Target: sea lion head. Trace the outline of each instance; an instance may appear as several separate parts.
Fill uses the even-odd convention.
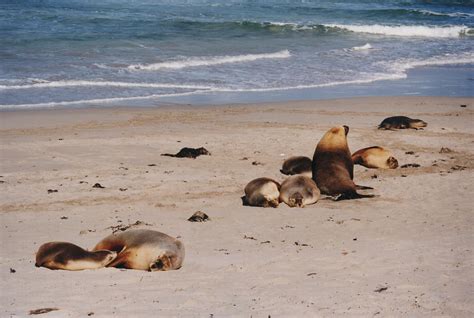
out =
[[[197,148],[198,153],[201,155],[211,155],[209,151],[203,147],[199,147],[201,148]]]
[[[347,135],[349,131],[349,127],[347,125],[334,127],[327,131],[318,144],[317,148],[320,150],[324,150],[341,149],[348,150],[347,141]]]
[[[159,271],[165,271],[171,268],[172,264],[171,265],[171,260],[169,256],[162,254],[164,255],[161,255],[153,262],[149,265],[149,270],[150,272]]]
[[[394,169],[398,167],[398,163],[397,159],[392,156],[390,156],[387,160],[387,164],[390,169]]]
[[[288,200],[288,205],[291,207],[302,207],[304,206],[303,199],[304,199],[302,194],[298,192],[296,192],[291,195]]]
[[[417,128],[415,129],[426,127],[427,125],[428,124],[424,121],[419,119],[412,119],[409,124],[410,128]]]
[[[265,196],[265,201],[263,203],[263,207],[270,207],[277,208],[279,205],[279,199],[277,198],[273,198],[273,199],[266,197]]]

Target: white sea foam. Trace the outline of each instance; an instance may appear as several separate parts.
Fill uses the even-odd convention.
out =
[[[459,12],[454,12],[450,13],[446,12],[438,12],[427,10],[413,10],[419,12],[426,15],[442,16],[459,17],[470,17],[474,16],[474,14]]]
[[[380,62],[388,67],[387,68],[396,74],[406,74],[407,70],[417,67],[428,66],[454,65],[461,64],[474,64],[474,53],[467,53],[463,54],[448,54],[440,56],[437,56],[422,60],[412,59],[401,59],[394,62]]]
[[[11,85],[0,85],[0,90],[15,89],[42,88],[52,88],[71,87],[82,86],[95,87],[93,86],[102,87],[114,87],[137,88],[168,88],[191,89],[209,89],[212,87],[206,86],[191,85],[187,85],[160,83],[144,83],[122,82],[98,81],[68,80],[70,81],[56,81],[50,82],[43,80],[35,80],[33,84]]]
[[[373,48],[370,43],[366,43],[366,44],[362,46],[358,46],[352,47],[351,51],[352,50],[355,51],[360,51],[373,49]]]
[[[465,26],[448,26],[444,27],[432,26],[419,26],[415,25],[411,26],[398,26],[376,25],[352,25],[332,24],[328,24],[327,27],[330,27],[348,30],[354,32],[383,35],[409,37],[426,37],[447,38],[458,37],[464,35],[468,35],[473,32],[473,29]]]
[[[144,65],[142,64],[136,64],[128,66],[128,69],[133,70],[144,70],[153,71],[163,69],[180,69],[188,67],[207,66],[231,63],[251,62],[262,59],[280,59],[289,58],[291,55],[288,50],[284,50],[272,53],[239,55],[233,56],[222,56],[200,57],[191,57],[183,60],[163,62]]]

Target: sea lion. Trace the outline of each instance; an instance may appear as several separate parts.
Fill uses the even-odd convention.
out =
[[[244,190],[245,194],[242,198],[244,205],[256,206],[265,207],[278,207],[279,203],[280,187],[279,183],[269,178],[261,177],[263,178],[258,178],[251,181],[247,184]]]
[[[304,174],[305,175],[311,176],[312,170],[312,160],[309,158],[305,156],[294,156],[287,159],[283,162],[282,168],[280,172],[286,175]]]
[[[111,267],[152,271],[163,271],[179,269],[182,265],[185,253],[183,244],[178,240],[161,232],[143,229],[136,229],[110,235],[101,240],[93,249],[93,251],[102,250],[111,250],[118,253],[117,258],[106,266]]]
[[[397,159],[392,156],[390,152],[386,149],[378,146],[374,146],[372,147],[364,148],[357,151],[352,155],[352,159],[354,164],[358,164],[364,166],[368,168],[393,169],[398,168],[398,163]]]
[[[191,158],[195,159],[197,157],[201,155],[211,155],[209,151],[203,147],[197,148],[192,148],[184,147],[176,154],[168,154],[170,153],[160,154],[163,156],[167,156],[181,158]]]
[[[427,123],[422,120],[418,119],[412,119],[408,117],[404,116],[392,116],[394,117],[389,117],[384,119],[378,127],[378,129],[392,130],[399,129],[407,129],[411,128],[416,130],[427,126]]]
[[[301,175],[289,176],[281,185],[280,192],[280,201],[285,202],[288,206],[293,207],[303,207],[306,205],[314,204],[319,200],[320,196],[320,191],[317,186],[315,182],[310,178],[306,176]]]
[[[318,143],[314,153],[312,167],[312,178],[316,183],[322,194],[326,194],[332,196],[337,196],[337,200],[348,199],[354,199],[366,197],[373,197],[373,195],[363,195],[356,192],[356,189],[363,189],[367,187],[356,186],[353,180],[353,163],[347,142],[347,135],[349,131],[349,126],[334,127],[327,131]]]
[[[71,243],[65,242],[51,242],[41,245],[36,255],[35,267],[45,267],[54,270],[61,269],[74,271],[88,269],[96,269],[104,267],[110,263],[117,257],[117,253],[113,251],[101,249],[91,252]]]

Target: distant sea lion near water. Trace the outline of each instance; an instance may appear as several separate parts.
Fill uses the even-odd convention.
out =
[[[304,174],[305,175],[311,176],[312,170],[312,160],[309,158],[305,156],[292,156],[284,161],[282,168],[280,172],[286,175]]]
[[[111,267],[152,271],[163,271],[179,269],[182,265],[185,253],[183,244],[178,240],[161,232],[143,229],[125,231],[118,234],[112,234],[103,239],[94,247],[93,251],[106,249],[114,251],[118,253],[117,258],[112,262],[106,266]]]
[[[280,188],[281,187],[279,183],[269,178],[261,177],[263,178],[258,178],[251,181],[247,184],[244,190],[245,194],[242,198],[244,205],[264,207],[272,207],[276,208],[279,204]]]
[[[408,117],[404,116],[392,116],[394,117],[389,117],[383,120],[379,126],[378,125],[378,129],[392,130],[399,129],[407,129],[411,128],[416,130],[427,126],[427,123],[422,120],[418,119],[412,119]]]
[[[74,271],[88,269],[96,269],[104,267],[113,261],[117,256],[116,252],[108,250],[98,250],[91,252],[87,251],[76,245],[66,242],[51,242],[41,245],[36,255],[35,267],[45,267],[54,270],[61,269]]]
[[[209,151],[203,147],[197,148],[192,148],[184,147],[176,154],[171,154],[165,153],[167,154],[160,154],[163,156],[167,156],[181,158],[191,158],[195,159],[197,157],[201,155],[211,155]]]
[[[356,192],[356,189],[362,189],[367,187],[356,186],[353,180],[353,163],[347,142],[347,135],[349,131],[349,126],[332,127],[321,139],[317,146],[313,157],[312,170],[312,178],[316,183],[322,194],[326,194],[332,196],[337,196],[337,200],[348,199],[354,199],[368,197],[373,197],[373,195],[363,195]]]
[[[293,207],[303,207],[306,205],[314,204],[319,200],[320,196],[320,191],[317,186],[315,182],[310,178],[302,175],[295,175],[289,177],[281,183],[280,194],[280,201],[285,202],[288,206]]]
[[[398,168],[398,163],[397,159],[392,156],[390,152],[386,149],[378,146],[374,146],[372,147],[364,148],[357,151],[352,155],[352,159],[354,164],[358,164],[364,166],[368,168],[393,169]]]

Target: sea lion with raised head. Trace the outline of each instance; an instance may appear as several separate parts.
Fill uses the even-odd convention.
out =
[[[143,229],[136,229],[110,235],[101,240],[94,248],[93,251],[106,249],[114,251],[118,253],[117,258],[106,266],[111,267],[152,271],[163,271],[179,269],[182,265],[185,252],[183,244],[179,240],[158,231]]]
[[[51,242],[41,245],[36,255],[35,267],[45,267],[54,270],[61,269],[74,271],[88,269],[96,269],[104,267],[110,263],[117,257],[117,253],[113,251],[100,249],[92,252],[86,250],[74,244],[66,242]]]
[[[332,127],[321,139],[317,145],[313,158],[312,169],[312,177],[323,195],[337,196],[337,200],[362,198],[367,197],[373,197],[373,195],[363,195],[356,192],[356,189],[360,188],[363,189],[368,187],[357,186],[353,181],[353,163],[347,142],[347,135],[349,131],[349,126]]]
[[[377,146],[372,147],[364,148],[357,151],[352,155],[352,159],[354,164],[358,164],[368,168],[383,169],[394,169],[398,167],[398,163],[397,159],[393,157],[390,151],[384,148]]]
[[[392,130],[399,129],[414,129],[416,130],[427,126],[427,123],[422,120],[418,119],[412,119],[408,117],[404,116],[392,116],[394,117],[390,117],[386,118],[379,124],[378,129]]]
[[[305,156],[292,156],[284,161],[281,169],[280,172],[286,175],[291,175],[302,174],[311,177],[312,169],[312,160],[309,158]]]
[[[280,184],[274,180],[269,178],[261,177],[263,178],[258,178],[251,181],[247,184],[244,190],[245,194],[242,198],[244,205],[264,207],[278,207],[279,203],[280,188]]]
[[[178,153],[174,154],[164,153],[166,154],[161,154],[161,156],[165,156],[181,158],[191,158],[195,159],[197,157],[201,155],[211,155],[209,151],[203,147],[198,148],[194,148],[184,147]]]
[[[293,207],[304,207],[304,206],[316,203],[320,197],[320,191],[317,186],[315,182],[310,178],[306,176],[300,175],[295,175],[289,177],[282,182],[280,190],[280,201],[285,202],[288,206]]]

